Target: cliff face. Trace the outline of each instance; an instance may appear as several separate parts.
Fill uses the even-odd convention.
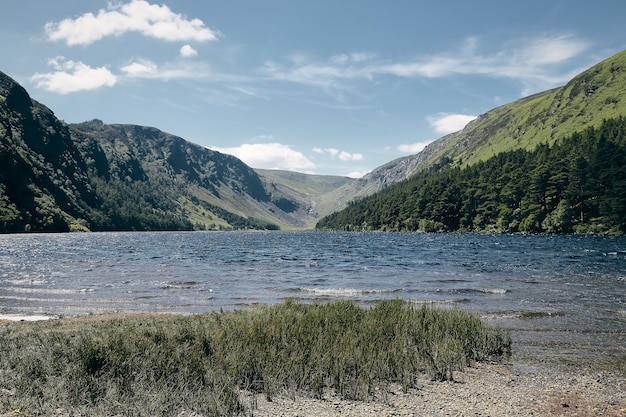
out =
[[[89,183],[85,161],[72,140],[68,127],[57,119],[51,110],[31,99],[27,92],[12,79],[0,72],[0,231],[11,232],[28,230],[51,231],[67,231],[72,220],[89,218],[91,207],[98,200]]]

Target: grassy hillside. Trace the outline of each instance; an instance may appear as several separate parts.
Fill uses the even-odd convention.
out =
[[[626,114],[626,50],[598,64],[574,78],[565,86],[533,95],[494,109],[480,116],[462,130],[445,136],[431,143],[420,153],[400,158],[378,167],[361,179],[344,185],[334,192],[331,199],[334,211],[341,210],[352,200],[373,194],[392,184],[405,180],[413,174],[449,163],[458,166],[468,166],[488,159],[501,152],[518,149],[532,150],[540,143],[551,144],[561,138],[591,126],[599,127],[603,120]]]
[[[578,75],[563,87],[540,93],[491,110],[470,123],[466,128],[435,143],[424,153],[429,155],[426,161],[419,166],[418,170],[425,169],[442,160],[450,159],[459,165],[470,165],[487,159],[501,152],[516,149],[532,149],[541,143],[551,144],[559,139],[591,126],[599,127],[604,119],[614,118],[626,114],[626,50],[598,64]]]

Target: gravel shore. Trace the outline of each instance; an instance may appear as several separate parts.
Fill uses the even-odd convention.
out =
[[[473,416],[511,417],[530,416],[597,416],[626,417],[626,379],[603,373],[592,375],[580,375],[518,365],[496,365],[478,363],[463,372],[455,373],[455,382],[436,382],[425,380],[419,388],[403,393],[399,386],[384,398],[369,402],[347,401],[328,396],[320,400],[305,397],[287,398],[274,398],[270,403],[261,395],[256,396],[257,408],[254,412],[255,417],[322,417],[341,416],[345,417],[368,416]]]

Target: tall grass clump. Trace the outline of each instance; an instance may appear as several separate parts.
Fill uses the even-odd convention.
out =
[[[344,398],[366,400],[385,390],[390,383],[399,383],[406,389],[416,386],[418,378],[423,375],[438,380],[452,379],[454,371],[464,369],[470,362],[507,354],[511,342],[508,332],[488,327],[475,315],[464,311],[439,309],[428,306],[417,307],[398,300],[385,300],[368,309],[347,301],[308,305],[289,301],[273,306],[262,306],[248,310],[220,312],[189,316],[154,316],[142,315],[119,318],[92,317],[36,323],[14,323],[0,328],[0,413],[19,409],[22,414],[54,414],[61,410],[74,415],[115,415],[156,416],[175,415],[183,411],[205,416],[249,414],[253,411],[244,407],[242,392],[267,396],[304,394],[321,397],[328,389]]]

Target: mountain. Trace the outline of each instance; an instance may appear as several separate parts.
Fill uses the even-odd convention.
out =
[[[626,132],[626,99],[626,50],[598,64],[577,76],[564,86],[528,97],[492,110],[472,121],[462,130],[435,141],[418,154],[396,160],[377,169],[359,183],[361,195],[371,195],[350,203],[347,209],[323,219],[318,224],[319,228],[370,230],[418,230],[564,233],[569,232],[626,233]],[[367,188],[382,190],[372,195]]]
[[[106,124],[96,119],[84,123],[68,125],[58,120],[50,109],[30,98],[26,90],[5,74],[0,74],[0,232],[94,230],[289,229],[311,228],[319,217],[319,195],[352,180],[342,178],[266,172],[258,173],[235,157],[210,150],[154,128],[134,125]]]
[[[446,136],[430,144],[420,154],[410,157],[415,160],[416,171],[424,170],[441,163],[455,163],[461,165],[470,165],[479,161],[483,161],[504,151],[519,149],[532,150],[539,144],[552,144],[559,139],[581,131],[591,126],[599,127],[604,120],[626,115],[626,50],[603,61],[578,75],[569,82],[565,86],[529,96],[487,112],[468,124],[463,130]]]
[[[93,208],[98,198],[90,185],[87,168],[83,157],[73,142],[68,127],[57,119],[51,110],[37,102],[31,100],[27,92],[12,79],[0,72],[0,232],[11,232],[28,230],[45,231],[68,230],[69,224],[79,219],[88,218],[94,214]]]
[[[578,75],[564,86],[529,96],[489,111],[468,124],[463,130],[445,136],[433,142],[418,154],[402,157],[381,166],[354,183],[347,184],[335,193],[338,207],[343,207],[351,200],[372,194],[392,184],[406,179],[418,172],[445,164],[470,165],[487,159],[504,151],[516,149],[532,149],[541,143],[552,144],[558,139],[591,126],[599,127],[604,120],[626,114],[626,50],[609,58]]]
[[[301,213],[301,217],[305,220],[306,228],[312,228],[320,218],[335,211],[341,207],[336,205],[335,192],[345,186],[353,183],[358,180],[347,177],[323,175],[313,175],[281,170],[271,170],[255,169],[265,183],[268,188],[275,190],[284,197],[275,201],[276,204],[286,211],[298,209]],[[300,202],[295,207],[294,202]]]
[[[600,127],[589,127],[559,140],[551,145],[542,144],[530,151],[522,149],[506,151],[486,160],[462,167],[450,165],[419,173],[409,179],[390,186],[370,196],[351,202],[345,209],[321,219],[317,227],[323,229],[350,230],[478,232],[501,233],[587,233],[626,234],[626,117],[605,120]]]

